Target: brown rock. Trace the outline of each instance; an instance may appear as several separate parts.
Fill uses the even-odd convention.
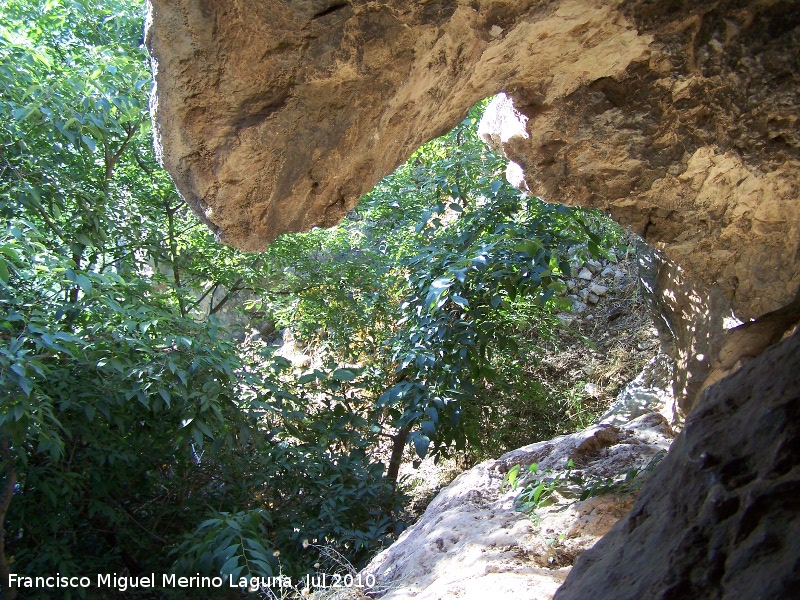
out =
[[[162,159],[184,197],[224,241],[245,250],[261,250],[280,233],[336,223],[378,181],[424,142],[452,128],[476,101],[510,86],[541,92],[548,101],[556,101],[596,78],[620,76],[632,61],[645,60],[652,36],[637,34],[632,21],[618,10],[619,3],[581,0],[546,2],[535,0],[451,0],[374,2],[365,0],[287,0],[274,2],[206,0],[151,0],[146,37],[155,72],[154,120],[157,144],[162,148]]]
[[[643,487],[630,513],[591,549],[580,556],[555,599],[722,598],[794,598],[800,588],[800,428],[800,332],[790,338],[768,350],[732,376],[709,388],[689,417],[682,433]]]

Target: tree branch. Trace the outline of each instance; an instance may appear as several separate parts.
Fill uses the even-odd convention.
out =
[[[113,172],[118,161],[138,130],[141,124],[141,120],[131,127],[125,127],[126,133],[126,137],[116,152],[112,155],[107,147],[104,143],[105,171],[105,178],[103,184],[104,191],[107,187],[107,184],[113,176]]]

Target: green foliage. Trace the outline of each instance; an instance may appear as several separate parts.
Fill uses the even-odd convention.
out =
[[[331,367],[303,385],[283,361],[237,348],[212,316],[239,294],[263,292],[262,257],[242,254],[214,243],[210,233],[197,223],[153,158],[149,134],[147,62],[141,43],[141,2],[33,2],[6,1],[0,20],[0,149],[0,211],[6,225],[0,233],[0,453],[4,469],[0,487],[13,496],[7,512],[1,515],[6,550],[0,561],[20,573],[167,572],[171,564],[180,569],[264,575],[275,548],[282,548],[284,568],[295,574],[311,571],[314,558],[302,552],[301,535],[322,540],[357,563],[385,543],[397,526],[399,503],[394,487],[383,478],[383,466],[366,452],[376,441],[364,417],[351,410],[352,395],[364,378],[359,370]]]
[[[656,466],[665,456],[665,452],[658,452],[644,467],[628,469],[625,473],[610,477],[605,477],[577,470],[572,460],[568,461],[566,469],[558,472],[548,469],[540,474],[538,464],[534,463],[525,468],[520,465],[513,466],[503,479],[503,485],[516,490],[527,474],[533,474],[533,479],[527,482],[515,499],[515,507],[521,511],[531,513],[540,508],[554,504],[556,493],[567,499],[575,498],[570,504],[606,494],[614,494],[625,496],[637,493],[647,478]]]
[[[530,313],[530,299],[541,308],[564,286],[562,279],[570,273],[565,251],[584,237],[586,229],[579,216],[565,207],[546,204],[511,187],[502,176],[504,164],[477,139],[474,126],[477,116],[472,116],[451,134],[459,142],[452,155],[434,164],[443,174],[432,177],[428,189],[434,200],[431,210],[424,211],[416,227],[418,251],[404,262],[409,291],[402,306],[401,327],[391,341],[397,382],[382,395],[378,403],[387,409],[397,427],[416,425],[410,436],[420,458],[425,456],[432,444],[435,453],[465,449],[467,441],[480,446],[482,410],[476,410],[477,393],[484,382],[497,380],[494,356],[518,356],[521,350],[515,336],[509,334],[523,309]],[[463,165],[482,165],[480,178]],[[475,417],[473,423],[462,423],[464,415]]]
[[[550,469],[546,470],[542,476],[537,477],[531,482],[524,486],[522,492],[515,498],[515,507],[525,512],[532,512],[537,509],[553,504],[555,491],[567,494],[567,483],[579,484],[580,480],[571,473],[575,463],[571,460],[566,464],[566,470],[553,476]],[[522,465],[515,465],[504,478],[504,482],[509,485],[515,490],[519,482],[519,473]],[[530,474],[538,475],[538,464],[533,463],[526,469]]]
[[[235,514],[221,513],[219,517],[206,520],[197,527],[196,534],[204,536],[197,542],[193,543],[189,539],[176,550],[179,557],[175,567],[176,574],[199,572],[205,575],[214,575],[221,574],[237,581],[242,573],[257,573],[265,577],[271,576],[275,570],[277,554],[264,546],[263,540],[268,537],[267,528],[270,521],[268,513],[262,509],[256,509],[248,512],[240,511]]]
[[[566,307],[557,294],[565,289],[563,278],[570,275],[566,249],[583,247],[586,255],[603,254],[621,241],[618,229],[602,230],[606,222],[586,211],[551,205],[520,193],[504,180],[506,161],[489,150],[476,136],[476,125],[485,104],[481,102],[453,132],[427,144],[363,198],[357,211],[336,228],[283,236],[266,252],[265,265],[274,289],[258,306],[317,350],[334,359],[368,365],[375,375],[379,416],[373,417],[387,433],[406,434],[419,455],[469,451],[475,456],[509,438],[508,428],[525,428],[535,440],[561,432],[571,426],[572,399],[568,392],[556,398],[536,381],[525,380],[525,365],[535,363],[542,348],[535,340],[555,339],[560,325],[553,315]],[[506,423],[510,415],[530,414],[530,422]]]
[[[13,559],[17,573],[165,572],[240,575],[302,574],[313,572],[315,545],[358,567],[402,530],[402,500],[392,474],[408,441],[420,456],[478,449],[496,442],[497,422],[536,404],[535,423],[519,423],[538,436],[564,423],[547,423],[552,398],[521,376],[540,350],[530,340],[556,335],[552,314],[569,268],[565,249],[584,242],[587,253],[603,253],[616,239],[607,232],[598,233],[590,213],[548,205],[511,188],[504,179],[505,162],[478,141],[474,129],[484,104],[477,106],[453,132],[422,147],[392,175],[382,181],[340,227],[280,237],[264,255],[247,255],[219,245],[191,214],[152,154],[147,92],[150,80],[141,39],[141,1],[7,0],[0,15],[0,183],[0,363],[0,487],[13,498],[2,520],[5,546],[0,568]],[[303,373],[262,345],[235,345],[215,317],[238,302],[250,318],[271,319],[314,347],[321,359]],[[376,458],[391,445],[389,468]]]

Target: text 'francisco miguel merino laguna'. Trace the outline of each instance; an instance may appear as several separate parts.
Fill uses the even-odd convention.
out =
[[[10,573],[8,584],[21,589],[28,588],[45,589],[68,588],[91,588],[95,582],[97,588],[115,589],[123,593],[129,589],[166,588],[222,588],[227,580],[229,588],[292,588],[291,578],[287,576],[265,577],[233,578],[211,577],[198,575],[192,576],[178,576],[174,574],[162,574],[159,581],[155,574],[139,576],[129,576],[113,574],[98,574],[95,579],[87,576],[69,576],[58,574],[51,576],[26,576]]]

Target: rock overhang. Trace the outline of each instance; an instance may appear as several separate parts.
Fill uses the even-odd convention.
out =
[[[627,20],[606,3],[569,0],[557,3],[484,1],[313,2],[244,3],[152,0],[146,36],[155,72],[154,129],[162,160],[186,200],[223,241],[245,250],[261,250],[280,233],[334,224],[382,177],[390,172],[422,143],[452,128],[475,102],[502,89],[539,90],[544,102],[553,102],[594,78],[618,76],[630,62],[644,57],[651,37],[638,34]]]
[[[716,3],[577,0],[431,0],[427,2],[356,0],[286,0],[278,2],[203,0],[150,0],[147,39],[155,68],[154,129],[162,160],[184,198],[223,241],[244,250],[263,250],[278,234],[334,224],[381,178],[409,156],[419,145],[453,127],[476,101],[504,90],[525,119],[522,133],[500,141],[499,147],[521,168],[522,185],[545,200],[604,209],[663,252],[661,309],[679,336],[680,365],[701,374],[683,386],[690,397],[718,366],[710,358],[720,351],[726,331],[723,323],[733,312],[745,323],[796,304],[800,283],[800,123],[800,14],[794,2],[782,0]]]

